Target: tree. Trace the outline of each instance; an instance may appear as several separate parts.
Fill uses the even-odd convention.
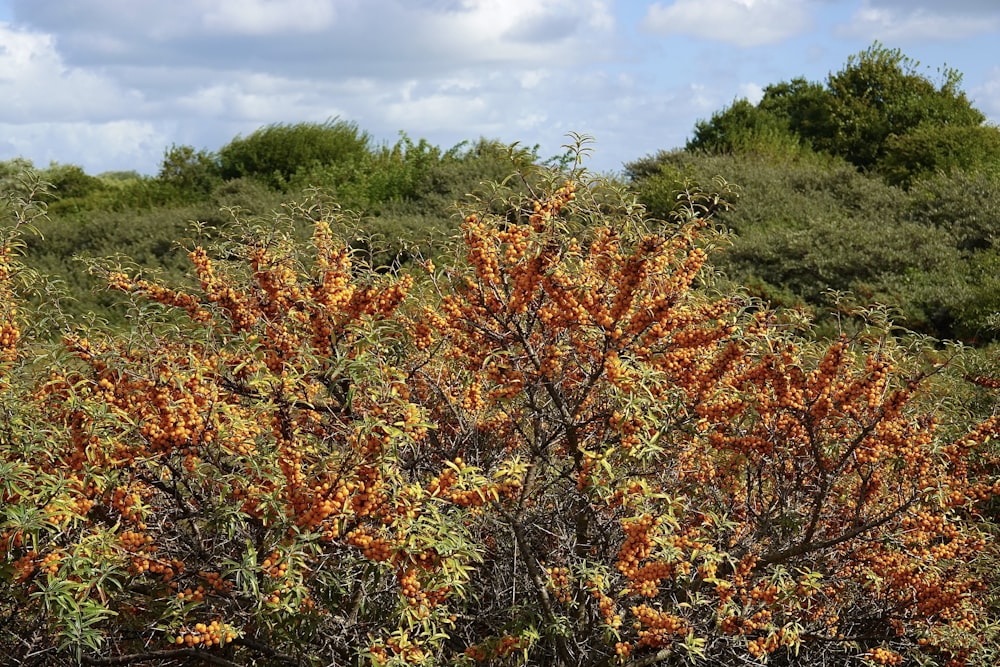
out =
[[[196,197],[207,195],[221,180],[219,160],[216,156],[204,150],[198,150],[188,145],[172,145],[164,154],[160,169],[158,174],[158,178]]]
[[[275,124],[263,127],[245,137],[237,137],[218,151],[222,176],[226,179],[250,176],[263,180],[276,189],[281,189],[299,169],[322,165],[352,162],[368,154],[371,140],[368,134],[359,130],[356,124],[336,119],[321,123]]]
[[[192,247],[193,284],[169,286],[118,270],[107,273],[108,286],[135,298],[135,328],[123,335],[74,330],[48,357],[26,347],[12,279],[18,267],[8,249],[0,279],[0,421],[0,645],[14,661],[41,656],[49,664],[349,664],[740,665],[767,658],[780,664],[901,663],[905,658],[952,665],[991,664],[997,653],[986,585],[996,548],[984,507],[995,494],[997,418],[949,424],[928,392],[935,374],[878,327],[818,344],[801,339],[740,294],[720,293],[705,259],[717,240],[710,226],[727,195],[691,188],[671,221],[650,221],[627,193],[585,175],[531,171],[465,205],[462,241],[451,264],[406,272],[368,271],[336,232],[342,214],[323,198],[291,206],[274,219],[249,221],[216,249]],[[293,227],[311,222],[313,239],[304,247],[294,240]]]
[[[713,115],[709,121],[697,121],[692,139],[686,145],[687,151],[704,151],[717,154],[740,153],[753,153],[783,155],[792,154],[799,150],[799,139],[791,132],[787,119],[752,104],[746,99],[735,100],[732,105]]]
[[[888,153],[890,138],[902,136],[923,125],[942,127],[970,127],[980,125],[986,117],[971,105],[964,92],[960,90],[961,74],[953,69],[943,69],[941,82],[936,83],[919,72],[919,64],[905,56],[899,49],[890,50],[877,43],[857,55],[849,58],[844,69],[828,77],[829,107],[832,133],[813,137],[817,148],[841,155],[860,168],[877,168]]]
[[[985,116],[971,105],[961,87],[961,73],[945,68],[936,82],[921,71],[918,64],[901,53],[876,43],[859,54],[851,56],[842,70],[829,75],[825,85],[799,78],[767,86],[758,105],[740,99],[707,121],[698,121],[687,149],[718,153],[753,152],[782,156],[811,148],[846,160],[860,169],[884,172],[891,182],[907,184],[918,175],[933,169],[985,164],[997,157],[991,129],[982,127]],[[987,147],[975,146],[973,136],[990,140]],[[989,150],[989,158],[979,157]]]
[[[831,121],[830,116],[829,93],[822,84],[807,81],[803,78],[796,78],[791,81],[768,85],[765,89],[761,100],[758,105],[759,109],[780,119],[786,127],[803,141],[810,142],[815,138],[829,134]]]

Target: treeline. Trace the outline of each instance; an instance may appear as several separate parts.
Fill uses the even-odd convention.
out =
[[[1000,308],[1000,260],[995,240],[1000,224],[1000,129],[988,123],[961,89],[961,74],[948,68],[931,76],[899,51],[874,44],[821,83],[799,78],[767,86],[757,105],[741,99],[698,124],[685,148],[651,154],[626,164],[621,179],[656,218],[668,218],[682,193],[692,187],[711,189],[719,176],[739,190],[737,204],[717,217],[731,233],[731,247],[713,260],[732,280],[774,305],[807,311],[822,334],[826,325],[842,326],[846,312],[875,303],[890,307],[899,326],[932,336],[982,344],[997,338],[995,314]],[[415,254],[431,256],[444,237],[457,233],[459,220],[453,202],[541,159],[537,151],[483,139],[446,149],[403,136],[393,145],[379,145],[357,125],[336,119],[323,123],[274,124],[235,138],[216,152],[183,145],[169,148],[155,177],[120,171],[92,177],[75,165],[52,165],[39,178],[52,184],[47,218],[39,222],[40,235],[27,238],[27,262],[41,273],[60,280],[72,298],[65,307],[73,313],[95,312],[115,320],[114,301],[73,257],[126,257],[135,265],[172,276],[185,270],[179,241],[191,237],[193,220],[204,235],[226,226],[233,206],[249,214],[266,213],[316,187],[356,217],[356,236],[363,239],[374,263],[406,262]],[[7,191],[29,163],[16,159],[0,164],[0,182]]]

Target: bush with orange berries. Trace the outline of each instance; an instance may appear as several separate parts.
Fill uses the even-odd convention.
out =
[[[1000,418],[973,419],[945,409],[932,393],[946,373],[875,324],[824,343],[796,335],[793,324],[723,285],[705,264],[725,238],[711,223],[728,193],[690,188],[672,221],[650,221],[629,196],[604,180],[537,170],[468,203],[454,261],[439,269],[428,262],[388,271],[366,266],[338,231],[344,215],[323,197],[290,206],[270,220],[237,220],[208,244],[191,248],[191,283],[171,286],[111,266],[107,286],[131,299],[133,327],[125,332],[70,326],[56,348],[32,339],[29,313],[17,298],[16,228],[7,233],[0,255],[0,501],[0,649],[27,664],[344,664],[741,665],[750,663],[986,665],[996,656],[994,500],[1000,489],[995,448]]]

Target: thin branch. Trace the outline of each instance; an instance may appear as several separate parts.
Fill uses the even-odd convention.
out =
[[[120,665],[128,665],[157,660],[174,660],[180,658],[192,658],[208,664],[217,665],[224,667],[242,667],[239,664],[216,655],[204,649],[188,648],[180,649],[167,649],[134,654],[130,654],[108,657],[93,657],[84,655],[81,659],[82,664],[99,666]]]

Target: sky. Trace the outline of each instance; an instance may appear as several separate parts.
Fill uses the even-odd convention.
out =
[[[334,117],[355,123],[378,143],[394,143],[402,133],[446,148],[481,137],[536,146],[542,158],[561,154],[571,132],[594,137],[587,165],[593,171],[615,173],[631,160],[684,145],[696,123],[744,96],[756,103],[766,85],[800,77],[819,82],[843,68],[848,58],[877,42],[905,53],[933,80],[945,65],[964,73],[963,89],[991,123],[1000,124],[1000,0],[357,0],[0,0],[0,161],[23,156],[41,168],[53,162],[81,165],[90,174],[131,170],[154,175],[170,145],[188,145],[211,151],[271,123],[323,122]]]

